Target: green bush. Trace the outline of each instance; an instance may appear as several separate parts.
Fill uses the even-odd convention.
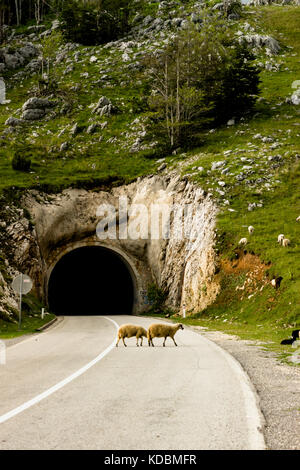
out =
[[[253,109],[259,93],[259,86],[260,80],[259,76],[260,70],[253,62],[255,58],[246,45],[235,44],[229,55],[229,59],[225,65],[220,77],[220,86],[216,93],[211,98],[214,102],[214,114],[216,121],[221,123],[234,116],[238,118],[242,116]]]
[[[242,5],[240,1],[232,1],[231,3],[230,1],[227,12],[227,16],[231,15],[229,14],[234,14],[240,16],[241,16],[242,12]]]
[[[17,151],[14,156],[12,160],[12,168],[17,171],[29,172],[31,165],[31,159],[29,155],[25,153],[26,154],[24,154],[19,151]]]
[[[154,283],[153,283],[149,285],[147,292],[147,296],[149,301],[151,305],[151,310],[154,312],[160,312],[164,310],[165,303],[167,296],[167,292],[161,288],[160,288]]]

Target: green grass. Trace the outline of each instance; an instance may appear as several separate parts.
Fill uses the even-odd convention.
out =
[[[252,24],[258,19],[255,27],[256,31],[266,32],[281,41],[282,52],[275,60],[282,64],[279,72],[262,71],[261,76],[261,99],[254,115],[232,127],[225,126],[206,135],[202,147],[188,152],[182,163],[182,174],[189,174],[191,178],[218,199],[220,206],[217,222],[217,248],[220,255],[220,271],[218,275],[221,285],[221,290],[215,302],[205,310],[182,321],[187,324],[200,326],[264,343],[263,347],[276,353],[283,362],[295,351],[290,345],[280,345],[281,340],[289,337],[293,328],[300,328],[300,249],[299,240],[300,224],[295,221],[300,214],[300,179],[299,156],[300,150],[299,107],[286,104],[285,99],[293,93],[292,82],[300,78],[300,63],[298,59],[300,54],[300,10],[296,7],[285,8],[273,6],[257,8],[255,17],[248,15],[247,21]],[[237,259],[241,262],[245,256],[237,244],[242,237],[248,237],[247,251],[265,273],[247,286],[244,291],[235,289],[241,287],[255,268],[255,263],[239,270]],[[251,183],[237,182],[235,176],[242,171],[241,156],[252,160],[253,174],[247,178]],[[219,172],[210,173],[212,161],[225,160],[231,174],[223,175]],[[272,144],[253,138],[257,133],[280,142],[279,148],[271,149]],[[284,233],[291,241],[291,246],[284,248],[277,244],[278,233]],[[282,155],[279,167],[271,169],[268,156]],[[280,289],[276,290],[268,283],[274,276],[283,276]],[[216,192],[218,179],[226,183],[223,196]],[[262,203],[262,207],[257,207],[252,211],[248,211],[249,203]],[[268,186],[256,183],[257,179],[265,176]],[[247,230],[248,225],[254,225],[254,234],[250,236]],[[176,167],[180,161],[174,157],[172,165]],[[203,173],[196,170],[200,166],[204,168]],[[223,154],[230,149],[230,154]],[[225,199],[230,205],[224,204]]]
[[[264,350],[274,353],[276,358],[282,362],[299,367],[300,365],[296,365],[289,361],[289,357],[297,350],[290,345],[282,345],[280,344],[283,339],[289,339],[291,331],[278,326],[274,327],[274,324],[264,322],[261,324],[249,324],[248,322],[233,320],[228,318],[222,309],[219,311],[220,315],[215,317],[210,316],[210,312],[208,310],[207,314],[202,314],[201,317],[194,316],[190,316],[184,319],[172,318],[170,320],[177,324],[179,321],[185,325],[200,327],[207,329],[209,331],[219,331],[228,335],[233,335],[243,340],[248,340],[253,341],[253,346],[257,345]],[[146,313],[142,315],[165,319],[164,317],[159,314],[150,314]]]
[[[231,259],[242,255],[237,242],[243,237],[248,237],[247,252],[254,253],[266,264],[266,281],[278,276],[284,277],[280,288],[276,293],[270,285],[262,292],[256,291],[251,299],[243,298],[235,291],[239,276],[232,274],[232,281],[236,283],[233,289],[228,285],[222,285],[222,290],[215,304],[199,314],[200,317],[214,320],[217,316],[222,316],[233,324],[242,321],[255,331],[259,323],[265,334],[274,327],[287,328],[299,327],[300,323],[300,249],[299,240],[300,224],[295,221],[300,213],[300,182],[299,153],[300,149],[299,118],[300,112],[299,107],[283,103],[279,106],[292,92],[291,83],[300,76],[300,62],[291,54],[300,54],[300,10],[296,7],[284,8],[273,6],[258,9],[259,26],[281,40],[283,48],[282,53],[277,59],[283,63],[282,72],[262,72],[261,94],[264,99],[258,104],[256,116],[232,127],[224,127],[207,136],[204,145],[197,151],[189,152],[182,174],[192,174],[192,178],[205,189],[213,194],[219,200],[220,210],[217,221],[217,246],[222,260]],[[252,182],[237,182],[235,177],[247,162],[241,163],[241,156],[252,160],[253,173],[247,179]],[[217,171],[209,173],[212,161],[225,160],[231,174],[223,175]],[[259,139],[253,139],[254,135],[259,133],[264,136],[279,140],[280,146],[275,149],[271,148],[272,143],[264,143]],[[291,240],[291,245],[285,248],[278,245],[277,238],[281,232]],[[278,155],[282,157],[278,168],[272,168],[268,157]],[[223,196],[219,196],[216,190],[218,179],[226,183]],[[262,203],[262,207],[257,207],[252,211],[247,210],[249,203]],[[264,184],[256,184],[257,178],[266,177],[267,188]],[[250,236],[247,230],[248,225],[253,225],[255,229],[254,234]],[[227,275],[221,268],[220,277],[223,282]],[[197,166],[203,166],[204,172],[197,172]],[[223,155],[226,150],[232,150],[228,156]],[[294,46],[292,50],[286,49],[290,45]],[[224,200],[228,201],[230,205],[224,205]],[[254,144],[253,149],[248,143]],[[267,300],[273,298],[272,303]]]
[[[299,165],[300,143],[300,108],[286,103],[285,99],[293,93],[293,81],[300,79],[300,7],[275,5],[246,11],[242,21],[248,21],[259,33],[269,33],[281,42],[282,52],[271,60],[281,65],[279,71],[274,72],[263,69],[261,73],[261,98],[253,115],[231,127],[227,126],[203,134],[201,147],[179,155],[166,157],[166,162],[170,168],[180,168],[183,175],[189,174],[190,179],[213,195],[220,207],[217,223],[217,245],[222,263],[242,254],[238,248],[239,239],[246,236],[249,240],[246,250],[255,254],[267,264],[264,291],[257,290],[251,298],[241,296],[236,289],[247,275],[247,270],[228,276],[222,267],[219,274],[222,290],[215,303],[199,315],[195,321],[225,328],[235,328],[243,334],[265,337],[275,334],[276,343],[293,328],[300,325],[300,307],[299,224],[294,220],[300,215],[300,176]],[[55,68],[59,81],[58,104],[54,118],[26,125],[22,132],[9,136],[0,142],[0,192],[9,188],[37,188],[54,191],[71,186],[94,188],[130,182],[137,177],[155,172],[159,155],[152,159],[146,158],[145,152],[133,153],[129,149],[135,138],[130,124],[138,117],[147,119],[147,112],[135,110],[133,103],[136,97],[143,99],[143,83],[137,83],[137,77],[126,70],[119,51],[110,52],[102,47],[88,48],[99,57],[97,64],[90,64],[83,47],[79,47],[80,61],[69,75],[61,76],[65,66],[60,64]],[[94,119],[100,122],[109,121],[105,129],[89,135],[84,131],[70,139],[70,130],[76,121],[86,129],[90,122],[91,114],[90,105],[97,102],[103,94],[119,107],[119,113],[108,118]],[[9,88],[7,97],[12,103],[1,107],[0,132],[5,129],[4,121],[23,105],[36,85],[38,76],[33,76]],[[21,173],[11,169],[11,160],[15,143],[21,141],[31,143],[34,152],[32,173]],[[238,182],[236,177],[248,163],[241,158],[251,159],[252,172],[244,181]],[[230,173],[211,172],[211,163],[220,160],[225,160]],[[277,245],[277,235],[282,232],[293,242],[286,249]],[[277,292],[266,282],[274,276],[283,276],[281,288]],[[144,13],[154,15],[158,4],[144,2]],[[111,81],[105,86],[98,82],[102,72],[108,73]],[[281,154],[278,167],[272,167],[269,158]],[[264,142],[253,137],[257,134],[272,138],[274,142]],[[59,114],[64,101],[71,105],[67,114]],[[217,192],[219,179],[225,182],[224,195]],[[69,149],[63,153],[59,152],[60,144],[69,141]],[[257,58],[258,63],[269,60],[262,51]],[[254,234],[250,237],[246,229],[250,224],[256,228]],[[249,212],[248,203],[264,204]],[[78,83],[82,86],[79,92],[72,92],[71,87]],[[113,136],[118,139],[114,145],[106,141]],[[82,72],[89,72],[88,81],[81,77]],[[205,169],[202,173],[197,170],[200,165]],[[232,26],[239,30],[238,23]],[[277,140],[279,145],[273,148]]]
[[[45,315],[44,319],[41,318],[41,309],[43,305],[32,293],[23,296],[22,307],[22,316],[21,327],[19,330],[19,312],[13,308],[13,315],[8,322],[7,316],[2,316],[0,311],[0,338],[7,339],[20,336],[26,334],[30,334],[35,332],[37,328],[39,328],[50,321],[55,318],[55,314],[49,314]]]

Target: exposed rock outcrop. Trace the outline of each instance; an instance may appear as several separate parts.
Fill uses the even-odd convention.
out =
[[[0,48],[0,62],[2,65],[0,72],[3,72],[7,70],[14,70],[20,67],[24,66],[27,61],[38,55],[39,51],[37,47],[29,42],[24,44],[19,48],[13,52],[9,47]]]
[[[156,175],[144,178],[126,186],[121,186],[110,191],[90,192],[85,190],[73,189],[66,190],[59,194],[50,196],[30,191],[23,196],[22,204],[31,219],[31,223],[21,214],[17,217],[8,218],[2,232],[9,246],[11,257],[10,264],[14,265],[16,270],[22,270],[33,278],[35,291],[45,302],[47,298],[47,284],[52,267],[67,252],[79,246],[100,244],[116,251],[127,260],[135,274],[137,290],[136,311],[143,311],[146,307],[142,293],[146,291],[150,283],[154,281],[168,293],[167,304],[176,310],[180,310],[185,305],[187,312],[198,312],[214,301],[219,289],[219,283],[215,280],[216,258],[214,247],[216,206],[212,199],[204,194],[203,190],[177,176]],[[128,237],[102,240],[96,235],[96,226],[101,219],[97,214],[98,207],[104,204],[109,204],[116,209],[118,230],[124,221],[119,218],[119,207],[120,197],[126,197],[129,208],[133,206],[146,208],[138,215],[140,226],[147,229],[147,236],[136,239],[131,236],[130,227]],[[167,212],[167,217],[162,219],[162,230],[157,238],[150,229],[153,219],[153,210],[176,206],[187,210],[185,219],[176,218],[173,212]],[[137,214],[128,210],[128,227],[136,223]],[[162,233],[168,234],[163,238]],[[10,214],[14,212],[9,208]]]

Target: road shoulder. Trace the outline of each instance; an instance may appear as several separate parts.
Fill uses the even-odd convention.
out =
[[[279,362],[275,353],[264,350],[262,346],[255,341],[247,340],[242,340],[235,336],[229,335],[221,332],[208,330],[202,327],[190,327],[195,331],[217,344],[230,353],[242,366],[247,373],[258,394],[260,401],[260,406],[266,422],[264,429],[265,440],[268,449],[272,449],[285,450],[283,449],[300,450],[300,369]]]
[[[51,320],[48,325],[48,323],[44,325],[42,330],[35,332],[37,333],[26,334],[12,338],[8,339],[2,339],[2,340],[5,344],[7,348],[18,344],[45,333],[55,328],[59,325],[64,321],[64,317],[60,316],[55,318],[55,321]]]

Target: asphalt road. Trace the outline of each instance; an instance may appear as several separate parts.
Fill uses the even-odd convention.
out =
[[[149,348],[145,338],[143,347],[136,348],[135,338],[127,339],[127,349],[120,343],[118,348],[114,347],[117,326],[129,322],[149,326],[153,319],[123,316],[103,317],[80,316],[76,317],[67,317],[55,327],[7,348],[7,365],[0,365],[0,449],[97,449],[112,450],[165,449],[169,450],[208,449],[264,449],[264,439],[258,428],[263,425],[255,393],[247,376],[236,361],[227,353],[212,342],[189,329],[179,330],[176,335],[177,349],[170,338],[166,341],[166,348],[162,347],[163,338],[154,339],[155,348]]]

